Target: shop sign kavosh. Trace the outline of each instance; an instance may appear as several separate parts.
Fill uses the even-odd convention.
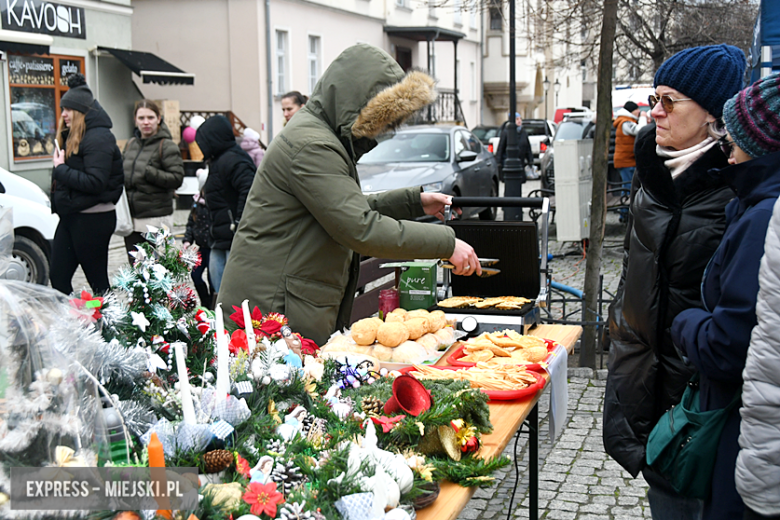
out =
[[[42,0],[0,0],[2,23],[2,28],[7,30],[46,34],[54,36],[61,36],[82,39],[86,39],[85,12],[83,8],[68,6]]]

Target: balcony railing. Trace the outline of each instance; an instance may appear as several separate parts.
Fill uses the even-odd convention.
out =
[[[458,97],[456,93],[452,91],[446,91],[440,90],[436,101],[430,105],[416,112],[408,122],[408,124],[425,124],[448,123],[466,125],[464,114]]]

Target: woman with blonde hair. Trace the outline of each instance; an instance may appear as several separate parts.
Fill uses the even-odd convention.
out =
[[[60,218],[52,246],[50,274],[52,287],[66,294],[74,292],[70,280],[80,264],[94,293],[101,294],[109,289],[108,271],[108,246],[116,225],[115,205],[122,193],[123,177],[121,154],[111,131],[112,124],[108,115],[94,98],[82,74],[68,77],[69,90],[62,96],[60,103],[62,111],[58,133],[58,143],[64,148],[54,150],[51,195],[52,209]]]
[[[136,128],[134,135],[128,142],[123,153],[124,183],[133,220],[133,233],[124,238],[128,253],[135,251],[135,246],[145,240],[143,234],[147,232],[147,226],[172,228],[174,208],[173,203],[174,191],[181,186],[184,176],[184,166],[178,146],[173,142],[170,131],[161,117],[161,112],[157,104],[152,101],[144,99],[137,103],[134,113]]]

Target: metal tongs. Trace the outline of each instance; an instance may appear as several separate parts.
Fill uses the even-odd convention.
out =
[[[482,274],[478,276],[484,278],[489,277],[501,273],[500,269],[489,267],[497,264],[501,260],[494,258],[478,258],[479,261],[482,268]],[[446,259],[442,259],[439,264],[442,268],[449,269],[454,269],[457,267]]]

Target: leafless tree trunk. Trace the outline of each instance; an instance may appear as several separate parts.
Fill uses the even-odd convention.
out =
[[[607,179],[609,130],[611,125],[612,105],[611,101],[613,50],[616,29],[618,0],[605,0],[600,44],[598,74],[597,118],[593,149],[593,180],[589,243],[587,254],[584,288],[585,296],[585,308],[583,312],[584,321],[593,322],[599,318],[597,306],[606,214],[606,189]],[[580,366],[595,368],[595,356],[597,344],[597,326],[586,324],[580,351]]]

